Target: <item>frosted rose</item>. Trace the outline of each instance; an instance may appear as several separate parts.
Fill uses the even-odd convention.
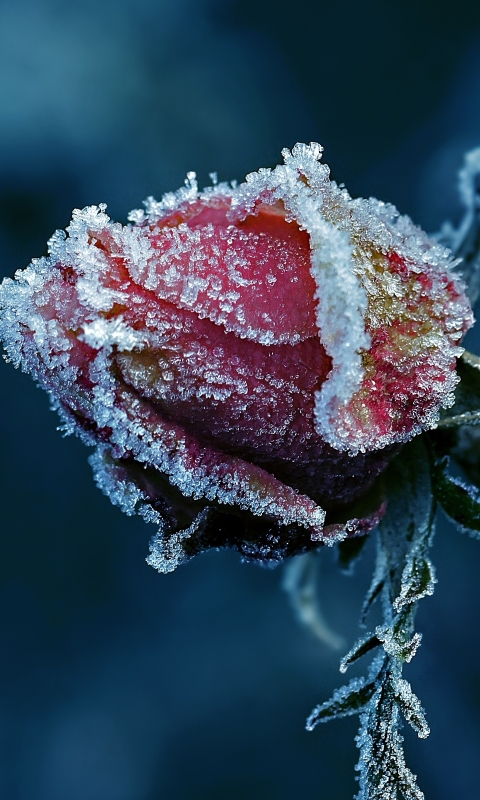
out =
[[[98,448],[92,460],[99,486],[128,513],[138,513],[160,525],[149,561],[165,571],[204,547],[232,544],[251,557],[277,558],[368,529],[379,519],[376,515],[342,524],[356,500],[364,496],[399,445],[437,422],[440,408],[452,404],[460,340],[473,318],[449,253],[390,206],[374,200],[355,200],[329,179],[329,169],[320,163],[321,148],[314,144],[283,152],[285,164],[249,175],[243,185],[217,184],[199,193],[192,173],[184,188],[131,214],[129,226],[110,222],[103,206],[75,211],[66,235],[58,231],[50,241],[50,258],[38,260],[1,286],[1,334],[10,359],[31,373],[50,393],[67,427]]]

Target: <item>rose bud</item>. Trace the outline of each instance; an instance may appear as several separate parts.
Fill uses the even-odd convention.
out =
[[[376,500],[367,511],[357,512],[355,504],[365,497],[400,445],[438,422],[440,408],[452,405],[460,340],[474,319],[450,254],[391,206],[374,200],[354,199],[330,179],[318,144],[283,151],[284,165],[249,175],[243,185],[216,184],[199,193],[192,172],[183,188],[130,214],[130,226],[110,222],[103,205],[75,211],[66,235],[59,230],[49,242],[49,258],[37,260],[2,285],[0,331],[9,359],[27,371],[49,392],[68,432],[75,432],[98,449],[92,459],[98,486],[128,514],[139,513],[159,526],[149,561],[161,571],[168,571],[195,553],[210,546],[235,546],[248,557],[271,561],[371,529],[383,511]]]

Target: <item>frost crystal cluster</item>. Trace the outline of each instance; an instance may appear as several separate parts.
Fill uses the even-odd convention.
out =
[[[248,557],[274,560],[368,530],[379,521],[379,506],[366,516],[356,514],[354,504],[368,492],[401,443],[438,424],[440,410],[453,404],[459,343],[473,319],[449,250],[429,238],[389,204],[354,198],[331,180],[317,143],[283,152],[284,164],[248,175],[243,185],[217,183],[199,192],[192,172],[181,190],[146,202],[144,211],[132,211],[128,226],[111,222],[102,205],[75,212],[66,234],[59,230],[49,242],[49,258],[35,260],[0,289],[0,334],[10,360],[27,371],[48,391],[68,430],[98,448],[92,460],[97,482],[114,503],[159,525],[149,562],[164,572],[207,546],[234,545]]]

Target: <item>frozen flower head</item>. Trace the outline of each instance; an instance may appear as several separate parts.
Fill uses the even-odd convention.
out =
[[[92,460],[99,486],[128,513],[136,512],[159,525],[149,561],[164,572],[206,546],[234,545],[253,558],[274,559],[372,527],[378,517],[348,520],[353,502],[364,496],[399,445],[438,422],[439,410],[452,404],[459,343],[473,316],[447,250],[431,240],[392,206],[373,200],[354,200],[331,180],[316,143],[282,152],[285,164],[249,175],[242,185],[215,184],[199,193],[192,172],[183,188],[130,214],[131,225],[112,224],[103,206],[76,211],[66,234],[58,231],[50,241],[50,254],[2,284],[0,332],[10,360],[26,369],[50,394],[68,429],[98,448]]]

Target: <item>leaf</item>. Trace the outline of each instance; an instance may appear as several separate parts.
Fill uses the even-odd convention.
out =
[[[433,488],[436,498],[447,515],[464,531],[480,535],[480,492],[474,485],[469,485],[447,474],[448,458],[444,457],[434,467],[434,473]]]
[[[434,586],[437,581],[434,568],[432,563],[428,556],[423,552],[425,548],[421,542],[418,547],[407,556],[407,562],[403,571],[400,592],[393,602],[393,609],[398,612],[406,605],[416,602],[426,596],[431,596],[434,590]]]
[[[345,673],[348,667],[364,655],[379,646],[382,643],[376,634],[369,634],[369,635],[358,640],[351,650],[345,655],[340,664],[340,672]]]
[[[413,630],[417,601],[433,591],[435,580],[434,570],[428,555],[433,536],[436,503],[431,490],[431,461],[422,436],[404,447],[393,461],[384,479],[389,503],[385,515],[379,525],[376,567],[363,609],[364,617],[378,596],[382,595],[383,623],[360,640],[342,660],[340,668],[343,672],[363,655],[379,647],[379,652],[372,660],[365,678],[354,680],[334,693],[330,700],[314,709],[307,723],[307,729],[311,730],[320,722],[360,712],[360,730],[356,741],[361,753],[357,769],[360,773],[358,800],[424,800],[424,796],[417,784],[416,777],[406,765],[401,733],[402,715],[420,737],[427,737],[429,730],[420,702],[406,681],[401,678],[403,665],[413,659],[421,640],[421,635]]]
[[[328,700],[314,709],[307,720],[306,727],[307,731],[312,731],[319,722],[326,722],[338,718],[349,716],[359,713],[369,702],[375,691],[376,687],[374,682],[368,682],[363,678],[355,678],[348,684],[343,686],[339,689],[335,690],[330,700]]]
[[[400,708],[405,719],[416,732],[420,738],[428,738],[430,730],[426,720],[425,713],[422,707],[419,699],[412,690],[409,682],[401,678],[398,678],[392,682],[395,699]]]
[[[365,710],[361,715],[361,727],[356,740],[361,753],[358,764],[360,790],[355,800],[397,800],[400,794],[405,800],[424,800],[424,795],[416,783],[416,777],[406,765],[402,744],[404,739],[400,734],[399,708],[389,677],[385,675],[383,681],[377,685],[375,693]]]
[[[435,436],[435,450],[438,450],[438,433],[445,439],[439,443],[443,450],[442,455],[450,455],[455,462],[460,466],[466,479],[476,487],[480,489],[480,426],[475,427],[469,426],[463,426],[456,429],[449,429],[442,432],[437,432]],[[454,438],[449,447],[445,434],[451,434],[454,430]]]
[[[397,624],[393,627],[385,626],[378,626],[376,630],[376,634],[379,640],[383,645],[385,652],[397,661],[409,663],[416,653],[421,642],[422,635],[416,632],[411,638],[405,637],[406,630]]]
[[[480,425],[480,358],[466,351],[457,362],[457,373],[461,379],[455,390],[455,402],[453,406],[444,412],[438,424],[438,428],[456,427],[460,425]]]

